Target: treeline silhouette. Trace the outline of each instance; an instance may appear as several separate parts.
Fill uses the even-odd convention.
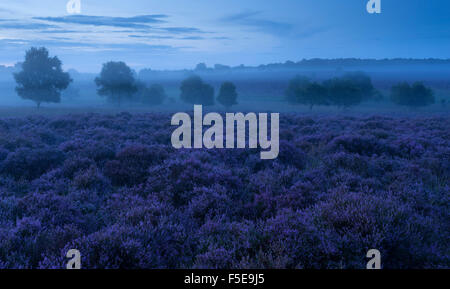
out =
[[[371,59],[349,58],[325,59],[316,58],[312,59],[304,59],[296,62],[292,61],[287,61],[283,63],[277,63],[263,64],[256,66],[246,66],[242,64],[238,66],[229,66],[220,64],[216,64],[212,67],[207,67],[206,63],[199,63],[194,70],[199,72],[206,71],[219,71],[239,70],[252,71],[271,70],[275,71],[280,70],[322,68],[327,67],[342,68],[346,67],[347,68],[372,67],[375,69],[378,67],[394,66],[417,67],[422,67],[425,65],[430,65],[445,66],[446,70],[450,69],[450,59],[436,59],[432,58],[424,59],[409,59],[405,58],[385,59]]]
[[[374,88],[370,77],[362,72],[352,72],[320,82],[314,81],[306,77],[298,76],[292,79],[289,83],[285,93],[287,101],[292,104],[306,105],[311,109],[315,106],[335,106],[345,108],[357,105],[364,101],[383,99],[382,94]],[[21,70],[13,75],[17,83],[16,91],[22,98],[34,101],[39,109],[41,103],[59,103],[61,99],[61,92],[67,89],[72,81],[68,72],[62,71],[62,63],[57,56],[50,57],[47,48],[31,48],[25,54],[25,60],[20,66]],[[159,84],[150,85],[136,78],[136,74],[126,63],[110,61],[104,64],[100,73],[95,79],[98,95],[106,97],[110,102],[119,106],[126,101],[138,103],[145,105],[159,105],[164,103],[168,98],[163,86]],[[232,82],[226,81],[222,83],[216,97],[214,87],[206,83],[198,75],[191,75],[182,82],[180,88],[180,99],[184,102],[192,104],[214,105],[216,101],[227,108],[238,104],[238,95],[236,87]],[[407,83],[400,83],[391,88],[390,98],[393,103],[411,107],[427,106],[435,102],[434,94],[431,88],[427,87],[422,83],[417,82],[411,85]],[[208,69],[205,64],[198,64],[196,71]],[[310,64],[318,60],[310,60]],[[345,60],[350,63],[355,60]]]

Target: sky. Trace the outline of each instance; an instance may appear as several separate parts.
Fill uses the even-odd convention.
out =
[[[201,62],[211,66],[217,63],[234,66],[241,65],[255,65],[315,58],[450,58],[450,0],[381,0],[382,14],[369,14],[366,10],[367,0],[126,0],[81,0],[81,14],[69,14],[66,8],[67,0],[0,0],[0,65],[13,65],[23,59],[26,50],[33,46],[46,46],[52,55],[57,55],[62,61],[66,70],[72,68],[82,72],[98,72],[105,61],[124,61],[136,70],[145,68],[158,69],[189,69]]]

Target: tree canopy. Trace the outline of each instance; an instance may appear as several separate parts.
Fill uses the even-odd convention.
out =
[[[374,96],[375,98],[376,91],[373,85],[370,77],[366,74],[363,72],[357,71],[355,72],[350,72],[345,74],[342,78],[343,79],[350,82],[352,86],[358,89],[360,94],[361,94],[363,100],[371,100]]]
[[[398,105],[402,105],[412,107],[417,107],[426,106],[434,103],[435,101],[434,94],[432,90],[420,82],[416,82],[411,85],[405,82],[397,84],[391,88],[391,100]]]
[[[237,97],[238,95],[236,91],[236,86],[231,82],[225,82],[221,85],[220,89],[219,94],[217,98],[217,101],[224,106],[228,108],[232,106],[237,104]]]
[[[379,96],[379,95],[372,84],[370,77],[362,72],[352,72],[339,77],[332,78],[321,83],[313,81],[306,77],[296,77],[290,81],[286,93],[287,100],[292,103],[308,105],[311,109],[315,106],[320,105],[335,105],[341,107],[349,107],[360,103],[365,100],[369,100]]]
[[[357,105],[361,103],[363,99],[363,94],[359,87],[352,80],[344,78],[340,78],[336,77],[336,78],[331,79],[324,82],[324,85],[328,91],[328,98],[331,104],[341,107],[347,108],[351,106]]]
[[[180,88],[181,92],[181,100],[188,103],[193,104],[201,104],[206,106],[214,104],[214,88],[211,86],[203,82],[201,78],[197,76],[191,76],[183,81]]]
[[[297,103],[307,105],[312,109],[315,105],[328,105],[328,93],[325,87],[318,83],[310,81],[307,77],[296,77],[290,81],[288,87],[286,91],[286,95],[289,102],[293,103]]]
[[[21,65],[22,70],[14,75],[15,80],[17,84],[16,91],[23,99],[28,99],[34,101],[39,108],[42,102],[48,102],[59,103],[61,98],[61,92],[67,88],[72,80],[67,72],[63,72],[62,67],[62,62],[55,56],[50,58],[48,50],[44,47],[39,48],[33,47],[25,53],[25,60]]]
[[[137,91],[137,86],[134,74],[132,70],[123,62],[111,62],[104,63],[99,77],[95,78],[95,82],[98,88],[98,94],[104,96],[108,96],[111,101],[116,103],[120,105],[120,104],[124,97],[129,98]]]
[[[144,87],[141,94],[141,99],[142,103],[150,105],[158,105],[162,104],[167,97],[163,86],[158,84],[154,84],[148,87]]]

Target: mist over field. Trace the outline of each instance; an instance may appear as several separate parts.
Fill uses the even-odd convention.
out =
[[[286,90],[291,79],[298,76],[307,77],[314,81],[322,81],[354,72],[363,72],[369,76],[374,86],[381,93],[379,98],[361,102],[344,113],[356,113],[387,114],[408,113],[447,113],[450,100],[450,60],[370,60],[348,59],[324,60],[318,59],[248,67],[244,66],[232,67],[221,65],[210,67],[202,66],[190,69],[172,71],[168,70],[159,71],[150,69],[134,70],[136,81],[149,85],[158,83],[165,89],[167,97],[162,104],[141,106],[130,97],[120,105],[108,102],[107,97],[99,96],[94,81],[98,74],[93,73],[81,73],[73,69],[68,71],[73,81],[66,90],[62,92],[60,102],[44,104],[41,111],[36,112],[32,109],[34,102],[20,98],[15,91],[16,84],[12,74],[20,69],[18,64],[14,67],[0,67],[0,85],[2,92],[0,100],[0,114],[7,116],[9,110],[15,113],[70,113],[71,109],[75,111],[106,112],[133,111],[137,112],[156,111],[179,111],[192,110],[192,106],[180,100],[180,86],[182,81],[192,75],[200,76],[204,81],[214,87],[216,95],[223,81],[230,81],[235,84],[238,95],[238,102],[230,111],[249,111],[253,110],[272,111],[295,111],[308,114],[315,113],[342,113],[342,109],[331,107],[321,107],[311,110],[306,106],[289,104],[286,100]],[[425,108],[413,109],[397,106],[390,101],[390,88],[400,82],[414,83],[420,81],[434,90],[435,103]],[[217,102],[208,109],[220,111],[227,110]]]

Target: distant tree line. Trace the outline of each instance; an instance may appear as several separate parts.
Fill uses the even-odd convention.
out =
[[[334,105],[340,107],[346,108],[357,105],[364,101],[373,100],[380,100],[382,97],[381,93],[375,89],[369,76],[361,72],[348,73],[341,77],[336,77],[325,81],[321,83],[313,81],[308,78],[299,76],[291,80],[286,91],[286,97],[289,103],[306,105],[311,109],[315,106],[323,106]],[[395,104],[413,107],[427,106],[435,102],[433,91],[422,83],[416,82],[411,86],[407,83],[401,83],[392,87],[390,99]]]
[[[283,63],[277,63],[263,64],[256,66],[246,66],[242,64],[238,66],[229,66],[220,64],[216,64],[212,67],[208,67],[205,63],[201,63],[197,64],[194,70],[197,72],[215,72],[235,70],[240,71],[275,71],[290,70],[321,69],[325,68],[334,69],[359,69],[363,67],[380,68],[390,66],[399,66],[417,69],[426,65],[438,65],[442,67],[448,67],[450,64],[450,59],[435,59],[431,58],[425,59],[408,59],[404,58],[388,59],[371,59],[349,58],[325,59],[316,58],[314,59],[305,59],[295,62],[289,60]]]
[[[286,98],[289,103],[306,105],[311,109],[315,106],[325,106],[332,105],[345,108],[357,105],[366,100],[375,100],[381,98],[381,94],[375,89],[369,76],[361,72],[350,73],[321,82],[314,81],[308,78],[299,76],[290,81],[286,90]],[[32,48],[26,52],[25,61],[19,65],[21,70],[13,75],[17,83],[16,91],[22,98],[34,101],[39,109],[41,103],[59,103],[61,99],[61,92],[67,89],[72,81],[68,72],[62,71],[62,63],[56,56],[50,57],[47,48]],[[109,101],[118,105],[126,101],[133,101],[148,105],[159,105],[165,102],[167,95],[163,86],[156,84],[149,85],[138,80],[134,71],[123,62],[111,62],[104,63],[99,75],[95,80],[98,95],[107,97]],[[192,104],[213,105],[217,102],[227,108],[237,104],[238,96],[236,86],[231,82],[223,82],[216,98],[213,86],[206,83],[198,76],[193,75],[182,81],[180,88],[180,99],[184,102]],[[435,100],[433,91],[422,83],[418,82],[411,85],[407,83],[401,83],[392,87],[390,98],[393,103],[411,107],[419,107],[433,104]],[[200,71],[206,69],[206,65],[200,63],[195,70]],[[225,69],[218,66],[216,68]]]

